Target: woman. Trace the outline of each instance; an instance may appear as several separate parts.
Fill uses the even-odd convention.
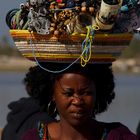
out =
[[[119,123],[110,123],[98,122],[96,119],[96,114],[103,112],[107,109],[109,104],[111,103],[115,96],[114,89],[114,78],[112,73],[111,64],[90,64],[83,68],[79,64],[75,64],[70,68],[62,73],[56,74],[49,73],[43,70],[37,66],[31,69],[30,70],[26,78],[26,82],[30,80],[30,75],[32,75],[33,71],[37,71],[40,73],[40,77],[44,72],[47,75],[43,77],[49,80],[48,81],[45,87],[48,98],[43,100],[46,101],[46,106],[50,106],[48,108],[50,115],[59,114],[60,118],[57,122],[53,122],[45,125],[45,124],[40,126],[39,129],[36,128],[27,132],[23,137],[22,140],[139,140],[133,133],[131,133],[127,127]],[[58,69],[61,64],[55,64],[53,69]],[[66,66],[63,63],[62,66]],[[41,79],[39,79],[41,83]],[[42,85],[44,84],[42,81]]]

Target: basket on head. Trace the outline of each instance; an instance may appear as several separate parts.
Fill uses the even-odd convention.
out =
[[[133,30],[138,28],[139,24],[138,3],[133,4],[133,7],[129,9],[124,11],[124,6],[126,7],[128,3],[123,3],[122,0],[116,0],[112,1],[106,0],[99,1],[91,0],[71,0],[67,1],[53,0],[45,1],[47,0],[37,0],[33,1],[29,0],[25,4],[21,4],[20,9],[16,11],[14,14],[8,13],[7,18],[7,23],[10,28],[10,33],[18,49],[22,55],[30,60],[41,62],[45,62],[78,63],[80,62],[83,67],[88,63],[97,63],[112,62],[116,60],[121,54],[124,49],[128,46],[134,34]],[[8,19],[9,16],[10,22]]]

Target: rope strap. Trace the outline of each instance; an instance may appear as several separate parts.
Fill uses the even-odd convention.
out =
[[[77,62],[78,62],[79,59],[81,59],[81,66],[83,66],[84,67],[90,59],[91,57],[91,47],[93,42],[94,32],[95,30],[99,30],[99,27],[95,25],[93,26],[89,26],[85,27],[87,28],[87,34],[85,39],[82,44],[82,50],[81,55],[66,67],[66,68],[59,70],[56,71],[45,68],[42,66],[41,65],[37,59],[36,57],[34,48],[38,49],[37,48],[36,46],[35,43],[33,48],[32,35],[31,31],[30,33],[30,42],[32,49],[32,51],[34,59],[35,60],[37,65],[44,70],[48,72],[55,73],[60,73],[66,70],[71,67],[71,66]]]
[[[99,30],[99,27],[96,25],[92,25],[94,26],[86,26],[87,32],[86,38],[85,39],[82,44],[82,50],[85,50],[82,56],[81,57],[81,65],[82,67],[86,66],[86,65],[89,61],[91,57],[92,50],[92,46],[93,40],[95,33],[94,31],[97,30]]]

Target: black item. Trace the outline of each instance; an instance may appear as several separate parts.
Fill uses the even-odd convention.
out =
[[[119,4],[119,0],[103,0],[104,2],[110,5],[115,5]]]

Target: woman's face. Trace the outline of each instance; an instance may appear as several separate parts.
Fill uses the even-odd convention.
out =
[[[71,124],[72,125],[79,125],[84,123],[90,120],[91,118],[94,106],[95,98],[95,86],[93,82],[94,81],[91,81],[86,77],[80,74],[69,73],[65,73],[60,79],[55,82],[54,92],[54,96],[53,97],[55,101],[57,110],[59,111],[61,121],[65,121]]]

